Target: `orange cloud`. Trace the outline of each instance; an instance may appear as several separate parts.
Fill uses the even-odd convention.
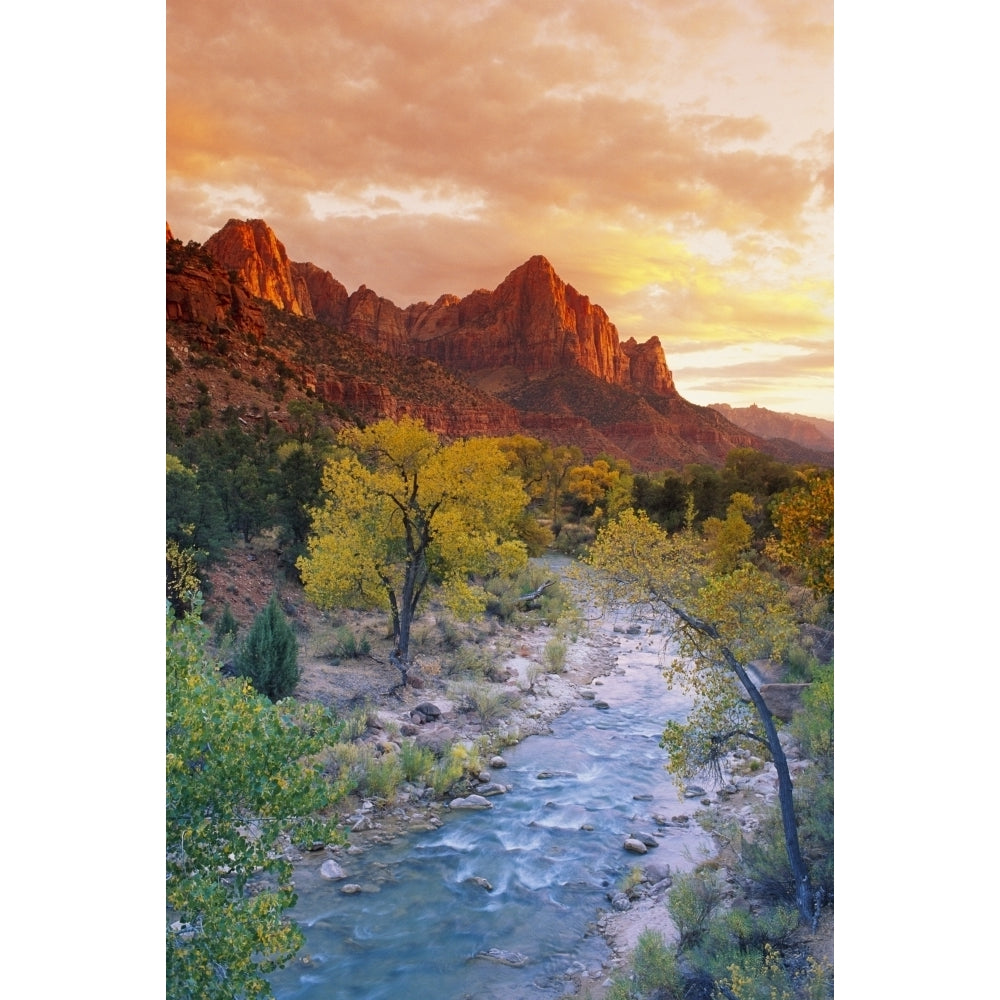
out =
[[[829,339],[832,182],[831,12],[827,0],[675,0],[665,3],[547,0],[529,5],[511,0],[399,2],[271,0],[169,0],[167,7],[167,213],[176,236],[203,240],[232,217],[265,217],[296,259],[314,261],[352,288],[364,282],[400,304],[494,285],[534,252],[546,254],[563,277],[606,308],[620,328],[642,339],[656,333],[680,343],[724,337],[724,328],[778,330],[795,327]]]

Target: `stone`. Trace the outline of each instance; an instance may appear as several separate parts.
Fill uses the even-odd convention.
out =
[[[783,721],[789,721],[795,713],[802,708],[802,694],[809,684],[784,684],[773,683],[769,684],[762,684],[759,689],[761,695],[772,714]]]
[[[324,878],[331,880],[338,880],[346,878],[346,873],[340,865],[332,859],[328,859],[321,864],[320,875]]]
[[[514,967],[522,967],[528,963],[528,957],[519,952],[495,948],[491,948],[486,951],[480,952],[475,955],[476,958],[487,960]]]
[[[652,834],[645,832],[633,832],[629,835],[631,839],[639,840],[641,842],[648,848],[654,848],[659,846],[659,842]]]
[[[507,793],[509,790],[509,786],[495,782],[491,782],[484,785],[479,786],[477,790],[478,794],[484,796],[493,796]]]
[[[501,755],[496,755],[490,758],[490,767],[494,769],[502,769],[508,767],[507,762]]]
[[[613,909],[618,912],[624,912],[631,909],[631,901],[626,893],[622,892],[615,892],[612,896],[610,901]]]
[[[434,704],[429,702],[425,702],[420,704],[410,711],[410,718],[417,723],[422,724],[435,721],[440,718],[441,714],[440,708]]]
[[[643,864],[643,870],[647,880],[653,883],[658,883],[671,877],[671,870],[669,864],[652,861]]]
[[[449,804],[450,808],[458,810],[470,810],[489,809],[493,808],[492,804],[483,795],[473,794],[468,796],[455,798]]]
[[[627,851],[641,855],[647,853],[648,849],[646,845],[639,839],[633,837],[629,837],[624,840],[623,848]]]
[[[341,887],[340,891],[344,894],[349,895],[357,894],[362,892],[362,888],[359,884],[353,883],[348,883]]]

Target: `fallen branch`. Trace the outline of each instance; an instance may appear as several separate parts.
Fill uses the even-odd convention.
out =
[[[533,601],[538,599],[542,593],[556,582],[553,578],[543,584],[531,593],[524,595],[517,599],[517,604],[529,604]]]

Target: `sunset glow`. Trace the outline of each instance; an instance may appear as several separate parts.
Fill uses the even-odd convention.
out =
[[[533,254],[544,254],[561,277],[607,311],[623,339],[659,337],[680,393],[693,402],[747,405],[833,418],[833,4],[827,0],[585,0],[378,1],[167,0],[167,218],[178,239],[203,241],[231,218],[264,218],[296,261],[312,261],[353,290],[364,283],[400,306],[495,286]]]

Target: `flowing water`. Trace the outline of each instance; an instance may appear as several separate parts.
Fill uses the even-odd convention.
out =
[[[691,704],[662,680],[655,642],[619,632],[618,669],[590,685],[607,709],[585,700],[556,720],[549,735],[532,736],[504,753],[508,768],[493,772],[494,780],[512,787],[506,794],[491,797],[492,810],[444,812],[444,826],[340,859],[349,881],[362,885],[361,894],[342,895],[340,882],[297,878],[298,903],[292,913],[306,931],[305,957],[270,978],[278,1000],[373,1000],[405,997],[411,1000],[508,1000],[513,997],[559,998],[571,989],[574,975],[598,976],[610,950],[594,926],[600,911],[609,909],[608,892],[618,887],[633,866],[654,863],[685,871],[706,854],[711,841],[696,825],[662,825],[678,815],[693,815],[697,806],[680,798],[664,768],[666,757],[658,742],[667,718],[683,719]],[[623,840],[633,831],[652,833],[660,844],[641,857],[623,850]],[[493,948],[505,954],[483,958]]]

